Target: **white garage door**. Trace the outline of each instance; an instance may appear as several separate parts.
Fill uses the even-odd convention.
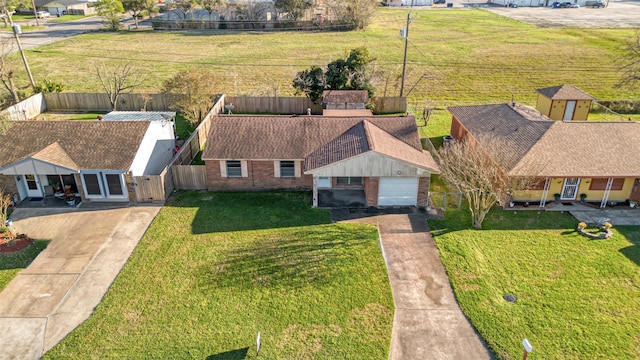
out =
[[[379,184],[378,201],[378,206],[415,206],[417,201],[418,183],[418,178],[380,178]]]

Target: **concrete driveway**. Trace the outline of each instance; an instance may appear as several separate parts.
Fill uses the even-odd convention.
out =
[[[18,208],[11,216],[14,230],[38,239],[51,239],[48,247],[0,293],[0,324],[1,344],[0,359],[37,359],[59,342],[69,333],[90,316],[116,277],[161,207],[157,206],[141,206],[89,211],[76,209],[30,209]]]
[[[389,360],[433,359],[438,360],[474,360],[493,359],[491,355],[458,306],[437,249],[428,229],[425,216],[421,213],[407,215],[384,215],[351,221],[371,223],[378,226],[382,246],[394,299],[395,308]]]

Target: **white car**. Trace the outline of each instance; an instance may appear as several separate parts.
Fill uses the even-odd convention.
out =
[[[46,11],[37,11],[36,14],[37,18],[46,18],[50,17],[50,13]]]

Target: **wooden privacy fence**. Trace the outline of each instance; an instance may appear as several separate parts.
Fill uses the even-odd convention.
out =
[[[207,189],[206,166],[202,165],[173,165],[171,169],[174,182],[177,188],[185,190],[203,190]]]
[[[136,199],[138,203],[164,203],[175,187],[174,185],[170,166],[166,166],[160,174],[161,175],[149,176],[134,176],[134,184],[136,191]]]
[[[233,104],[232,113],[243,113],[296,114],[307,114],[307,109],[311,108],[312,114],[322,114],[322,106],[318,104],[314,104],[308,97],[243,97],[226,96],[225,104]],[[406,97],[382,97],[373,99],[374,108],[373,112],[377,114],[392,113],[406,113],[407,109]]]
[[[107,93],[64,93],[50,93],[44,94],[44,98],[46,105],[46,110],[51,111],[111,111],[112,109]],[[139,111],[143,109],[147,111],[168,111],[170,108],[170,97],[164,94],[127,94],[120,95],[117,105],[117,111]]]

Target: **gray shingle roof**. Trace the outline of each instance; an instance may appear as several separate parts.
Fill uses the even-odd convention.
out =
[[[367,120],[401,141],[418,150],[422,149],[417,132],[415,118],[411,116],[401,117],[341,117],[299,116],[294,117],[284,116],[263,116],[221,115],[212,120],[210,131],[202,158],[207,160],[222,159],[249,159],[258,160],[295,159],[303,159],[317,149],[333,140],[363,120]]]
[[[138,121],[132,122],[66,121],[18,121],[12,123],[6,134],[0,136],[0,168],[5,166],[32,157],[72,169],[96,169],[125,170],[129,169],[150,123]]]
[[[589,94],[571,85],[563,85],[559,86],[552,87],[540,89],[536,91],[550,99],[555,100],[595,100],[595,98]]]
[[[368,103],[368,92],[365,90],[324,90],[323,93],[323,103]]]

